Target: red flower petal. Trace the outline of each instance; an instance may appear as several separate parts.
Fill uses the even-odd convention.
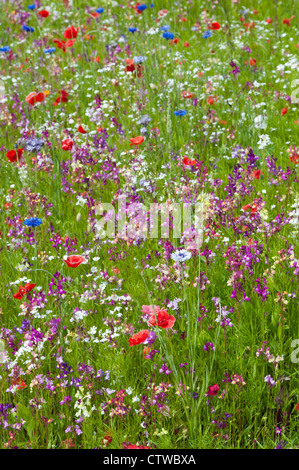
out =
[[[86,261],[87,260],[83,257],[79,255],[70,255],[66,260],[62,260],[67,264],[68,267],[73,267],[73,268],[77,267],[82,263]]]
[[[83,134],[86,134],[88,132],[81,126],[83,125],[80,125],[77,130],[79,130],[77,131]]]

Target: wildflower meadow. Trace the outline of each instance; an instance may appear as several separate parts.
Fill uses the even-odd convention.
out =
[[[1,0],[0,7],[0,445],[1,449],[298,449],[299,387],[299,321],[298,314],[299,260],[299,0],[155,0],[148,2],[101,0]]]

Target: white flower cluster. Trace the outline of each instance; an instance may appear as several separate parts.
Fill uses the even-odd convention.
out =
[[[78,410],[77,411],[74,415],[78,418],[83,415],[85,417],[90,417],[92,411],[96,411],[95,405],[90,408],[91,404],[90,402],[91,398],[91,395],[89,391],[87,394],[85,394],[84,387],[80,386],[75,395],[77,399],[76,404],[75,402],[74,408]]]
[[[294,236],[298,235],[299,229],[299,195],[295,197],[294,203],[291,207],[295,209],[289,213],[290,218],[289,222],[294,228],[294,230],[292,234]]]
[[[272,143],[270,139],[269,135],[265,134],[261,134],[259,137],[258,147],[259,149],[263,149],[269,145],[273,144]]]

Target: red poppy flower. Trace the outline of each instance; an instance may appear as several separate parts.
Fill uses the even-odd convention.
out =
[[[212,22],[211,27],[212,30],[219,30],[221,27],[219,23],[220,22]]]
[[[61,102],[67,102],[68,100],[68,94],[65,90],[61,90],[59,93],[61,94],[58,96],[53,104],[55,106],[57,105]]]
[[[128,72],[134,72],[136,70],[135,66],[134,61],[133,59],[126,59],[126,63],[129,65],[127,65],[125,70]],[[140,77],[142,76],[143,67],[139,64],[138,63],[137,68],[137,76]]]
[[[299,411],[299,403],[297,403],[296,406],[296,410]]]
[[[257,212],[257,206],[254,204],[248,204],[246,205],[242,208],[244,211],[249,210],[251,211],[251,215],[252,215]]]
[[[10,162],[14,162],[19,161],[22,155],[24,149],[22,147],[21,149],[17,149],[17,151],[13,150],[8,151],[6,154],[7,157]]]
[[[286,107],[282,109],[281,114],[281,115],[285,115],[287,113],[288,109]]]
[[[216,396],[219,390],[219,385],[217,384],[213,384],[215,385],[209,386],[208,391],[208,395]]]
[[[96,12],[92,12],[91,15],[92,17],[97,18],[101,15],[95,11]]]
[[[149,335],[149,331],[147,330],[143,330],[135,334],[131,337],[129,339],[129,346],[131,347],[142,343],[146,340]]]
[[[22,286],[21,285],[18,292],[23,295],[26,294],[27,290],[26,287]]]
[[[214,101],[213,97],[210,96],[208,99],[208,104],[211,105],[215,102]]]
[[[71,255],[65,260],[63,260],[67,265],[69,267],[75,268],[79,266],[82,263],[86,261],[87,260],[83,257],[79,255]]]
[[[183,46],[187,48],[189,47],[189,42],[184,42]]]
[[[188,99],[186,98],[191,98],[195,95],[194,94],[188,91],[182,91],[182,97]]]
[[[57,45],[57,47],[61,49],[65,52],[66,52],[65,41],[61,40],[57,38],[55,38],[54,40],[53,38],[53,42]]]
[[[31,284],[28,283],[25,285],[26,291],[30,291],[29,292],[35,288],[36,284],[37,283],[33,283]]]
[[[86,134],[88,132],[81,126],[83,125],[80,125],[77,130],[79,132],[83,134]]]
[[[19,379],[13,379],[12,382],[13,385],[19,385],[18,388],[20,390],[26,388],[27,386],[21,377],[17,378]]]
[[[76,38],[79,30],[79,28],[74,28],[74,26],[69,26],[65,31],[63,35],[66,39],[71,39]]]
[[[196,164],[196,160],[191,160],[190,158],[186,157],[184,157],[183,160],[183,164],[189,166],[195,165]]]
[[[48,17],[49,16],[49,12],[46,10],[40,10],[42,11],[38,11],[38,15],[39,15],[44,18]]]
[[[266,23],[270,24],[274,21],[270,18],[267,18],[266,21]]]
[[[251,67],[252,66],[256,65],[256,59],[252,58],[251,57],[249,62]]]
[[[25,101],[33,106],[37,102],[43,102],[45,99],[45,95],[43,92],[35,93],[37,92],[32,92],[26,97]]]
[[[73,140],[71,139],[64,139],[66,140],[62,141],[62,149],[66,151],[68,151],[72,149],[73,145]]]
[[[135,69],[134,60],[132,59],[126,59],[126,63],[128,64],[126,68],[127,71],[129,72],[133,72]]]
[[[65,43],[65,47],[69,48],[73,46],[74,45],[76,41],[75,39],[70,39],[72,40],[67,40]]]
[[[104,447],[111,443],[112,441],[112,436],[108,435],[104,437],[102,441],[102,443]]]
[[[68,100],[68,94],[65,90],[61,90],[60,92],[60,96],[61,102],[67,102]]]
[[[255,179],[259,180],[261,172],[261,170],[255,170],[251,173],[251,177],[255,178]]]
[[[100,126],[97,130],[97,132],[100,132],[105,131],[105,128],[101,127]]]
[[[290,155],[290,160],[292,163],[296,163],[299,162],[299,155],[297,154],[292,154],[294,155]]]
[[[23,294],[19,291],[17,293],[13,295],[14,298],[18,300],[21,300],[23,298]]]
[[[290,19],[283,19],[283,24],[288,24],[286,25],[290,26],[290,22],[291,22],[293,18],[295,18],[294,14]]]
[[[156,326],[157,322],[156,321],[156,316],[158,321],[158,326],[165,329],[171,328],[174,325],[175,321],[175,317],[171,315],[168,314],[167,311],[159,311],[156,315],[152,315],[149,320],[148,323],[152,326]]]
[[[126,70],[127,72],[131,72],[135,71],[135,66],[132,62],[132,64],[127,65]]]
[[[29,292],[35,288],[36,284],[37,283],[31,284],[28,283],[24,286],[20,286],[20,287],[17,293],[13,295],[14,298],[18,300],[21,300],[26,293]]]
[[[130,141],[131,142],[130,146],[134,145],[136,146],[144,142],[144,137],[142,136],[137,136],[139,137],[131,138]]]

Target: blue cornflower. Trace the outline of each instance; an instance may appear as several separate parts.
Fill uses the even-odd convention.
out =
[[[96,12],[100,14],[104,12],[104,8],[101,7],[101,8],[96,9]]]
[[[140,130],[140,134],[143,135],[147,135],[148,133],[148,131],[146,127],[142,127]]]
[[[170,40],[174,39],[174,34],[170,32],[165,32],[164,34],[163,32],[163,36],[162,34],[163,38],[164,38],[168,40]]]
[[[35,4],[33,4],[26,7],[30,10],[34,10],[36,8]]]
[[[50,48],[48,48],[44,50],[45,55],[46,54],[50,54],[55,52],[56,50],[56,48],[54,47]]]
[[[22,28],[24,31],[29,32],[34,32],[34,28],[32,27],[26,26],[28,25],[23,25]]]
[[[44,145],[45,143],[43,139],[34,137],[32,138],[28,138],[25,144],[26,145],[26,149],[27,151],[32,153],[35,152],[39,152]]]
[[[147,5],[145,4],[140,4],[142,5],[138,5],[137,8],[138,11],[145,11],[143,10],[147,9]]]
[[[208,30],[204,32],[202,36],[202,38],[208,38],[212,36],[212,32],[211,34],[210,30]]]
[[[147,60],[147,57],[145,56],[135,56],[134,58],[133,56],[134,63],[137,64],[143,63],[143,62]]]
[[[177,116],[184,116],[188,113],[186,112],[188,111],[184,110],[178,109],[180,110],[174,111],[174,114]]]
[[[136,32],[137,30],[138,29],[134,27],[130,27],[129,29],[128,27],[128,31],[132,33]]]
[[[184,249],[180,250],[177,250],[173,253],[171,255],[171,259],[177,263],[181,263],[187,261],[191,258],[191,253],[188,251]]]
[[[9,52],[11,50],[10,46],[5,46],[0,48],[0,52]]]
[[[150,5],[150,8],[153,8],[154,6],[154,4],[152,2]]]
[[[166,32],[170,30],[170,25],[163,25],[165,26],[161,26],[160,30],[163,32]]]
[[[27,219],[24,221],[24,225],[31,227],[35,227],[41,225],[42,223],[42,219],[34,217]]]
[[[145,114],[145,115],[141,117],[137,123],[139,125],[147,126],[152,119],[151,118],[149,115]]]

